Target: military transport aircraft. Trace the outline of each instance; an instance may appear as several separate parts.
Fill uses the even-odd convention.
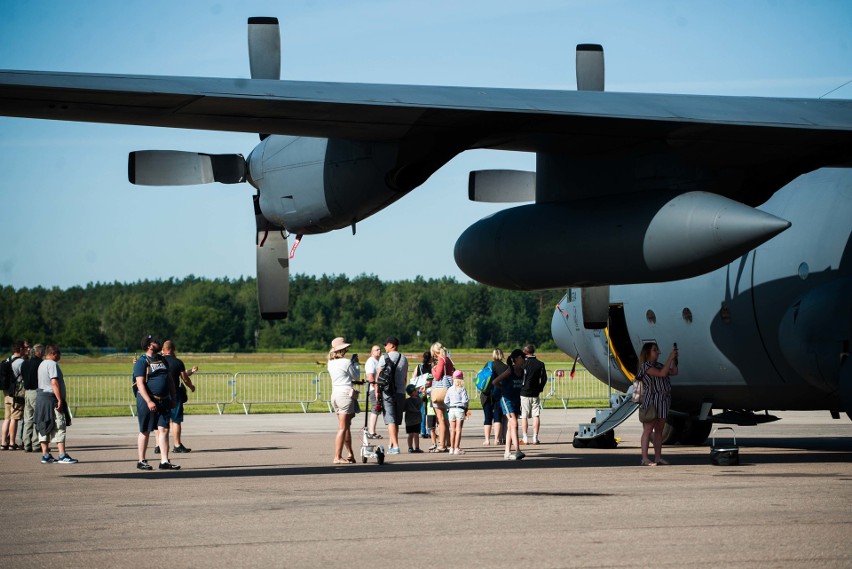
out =
[[[258,301],[264,319],[284,318],[288,309],[288,235],[319,233],[350,227],[414,190],[455,155],[472,148],[535,152],[537,172],[483,171],[470,173],[469,198],[480,202],[534,202],[512,207],[474,223],[458,238],[455,261],[472,278],[493,286],[525,290],[573,287],[554,314],[554,337],[561,347],[602,378],[613,361],[620,367],[610,374],[615,387],[627,387],[641,341],[680,342],[683,369],[674,404],[702,432],[712,409],[735,409],[754,422],[753,410],[785,408],[852,412],[852,370],[847,358],[851,328],[849,246],[852,181],[844,168],[852,166],[852,101],[671,95],[603,92],[603,51],[599,45],[577,46],[578,91],[561,91],[280,81],[280,44],[277,18],[249,18],[250,80],[242,79],[0,71],[0,114],[7,116],[259,133],[261,141],[247,156],[145,150],[129,155],[129,180],[138,185],[169,185],[249,182],[255,189]],[[526,259],[523,272],[511,268],[520,257]],[[554,251],[571,263],[549,262]]]

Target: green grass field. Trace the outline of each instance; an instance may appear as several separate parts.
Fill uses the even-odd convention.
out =
[[[187,366],[199,366],[201,374],[196,378],[198,383],[209,381],[196,395],[190,394],[190,402],[185,408],[185,414],[241,414],[246,412],[243,404],[233,403],[219,406],[193,403],[193,397],[198,401],[229,401],[225,383],[235,374],[264,374],[245,379],[257,395],[249,396],[245,400],[261,401],[273,398],[278,401],[309,399],[303,393],[294,395],[280,393],[282,380],[272,374],[320,374],[326,370],[326,353],[283,353],[243,354],[229,353],[225,354],[178,354]],[[76,417],[105,416],[129,416],[131,412],[130,380],[133,354],[126,354],[97,357],[64,354],[60,364],[69,384],[69,401]],[[490,352],[454,352],[453,357],[456,367],[470,373],[480,369],[490,358]],[[573,408],[589,408],[607,406],[606,386],[593,381],[594,398],[587,397],[570,399],[569,406]],[[304,411],[302,405],[295,403],[251,403],[250,413],[292,413]],[[87,376],[104,375],[116,376],[108,387],[88,388],[85,393],[74,392],[75,376]],[[569,370],[572,364],[562,353],[539,353],[539,357],[545,364],[550,374],[558,369]],[[326,403],[317,400],[308,405],[307,412],[329,412]],[[549,399],[544,402],[545,408],[563,408],[561,399]],[[127,377],[127,405],[115,405],[115,401],[125,401],[122,375]],[[419,354],[407,354],[411,368],[419,359]],[[479,400],[472,397],[471,408],[480,409]],[[113,401],[113,406],[103,406],[98,402]],[[468,390],[473,394],[472,377],[469,381]],[[321,391],[325,393],[326,388],[321,381]],[[212,382],[220,383],[214,390]],[[366,356],[362,355],[362,366]],[[267,393],[275,393],[271,398]],[[98,383],[90,381],[91,386]]]

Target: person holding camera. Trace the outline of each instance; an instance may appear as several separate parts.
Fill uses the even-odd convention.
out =
[[[642,397],[639,413],[639,418],[643,425],[643,432],[641,438],[641,464],[645,466],[668,465],[669,463],[661,457],[663,431],[671,404],[671,384],[668,377],[678,375],[678,367],[677,362],[678,354],[677,345],[675,344],[664,365],[657,362],[660,352],[655,342],[648,342],[643,345],[639,358],[639,366],[636,380],[642,382]],[[650,461],[648,455],[649,442],[653,431],[655,456],[654,461]]]
[[[338,418],[338,429],[335,439],[335,452],[332,464],[347,464],[356,462],[352,446],[351,433],[351,423],[358,410],[358,405],[357,401],[359,392],[353,388],[353,383],[360,380],[360,369],[356,353],[350,358],[345,357],[347,351],[351,344],[345,342],[344,337],[337,337],[331,343],[331,348],[328,354],[328,370],[332,383],[331,399],[333,408]],[[347,452],[347,457],[342,456],[344,448]]]
[[[137,414],[140,432],[137,440],[138,456],[137,470],[152,470],[145,457],[150,431],[157,431],[157,441],[161,456],[160,470],[178,470],[181,466],[173,464],[169,461],[169,429],[172,409],[176,402],[176,393],[174,383],[169,376],[168,362],[159,353],[162,344],[158,338],[148,335],[141,340],[141,347],[146,351],[134,364],[133,375],[137,392]]]

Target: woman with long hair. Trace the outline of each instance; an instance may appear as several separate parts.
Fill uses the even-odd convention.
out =
[[[328,354],[328,371],[331,377],[332,384],[331,403],[338,417],[338,429],[335,440],[335,452],[333,464],[347,464],[356,462],[352,448],[351,433],[351,422],[358,411],[357,406],[358,391],[353,389],[353,381],[359,380],[360,372],[356,355],[349,359],[344,357],[350,345],[341,337],[337,337],[331,343],[331,349]],[[341,455],[344,449],[348,452],[347,458]]]
[[[440,342],[436,342],[431,346],[432,362],[431,373],[434,377],[431,389],[431,398],[438,422],[437,428],[441,446],[429,452],[449,452],[447,446],[449,442],[449,431],[446,413],[447,406],[444,402],[447,390],[452,384],[452,375],[456,369],[445,347]]]
[[[480,401],[483,409],[484,417],[484,446],[489,446],[493,423],[495,446],[501,441],[503,415],[500,401],[501,397],[501,393],[499,389],[493,385],[493,380],[509,368],[503,360],[505,356],[503,352],[500,348],[495,348],[492,352],[492,379],[491,383],[480,395]]]
[[[523,385],[524,376],[525,354],[521,349],[514,349],[507,360],[508,368],[493,380],[493,385],[501,391],[501,408],[507,420],[505,443],[504,460],[519,460],[525,457],[524,453],[520,451],[518,439],[518,415],[520,411],[520,391]],[[514,444],[515,453],[510,452]]]
[[[639,365],[636,380],[642,382],[642,400],[640,404],[640,418],[643,424],[643,432],[641,438],[641,464],[645,466],[668,465],[668,461],[662,459],[661,452],[663,431],[671,404],[671,385],[669,377],[679,374],[677,363],[678,351],[676,346],[669,355],[665,364],[661,364],[657,361],[660,353],[657,344],[653,342],[648,342],[643,345],[639,358]],[[655,460],[649,460],[648,453],[649,443],[653,431]]]

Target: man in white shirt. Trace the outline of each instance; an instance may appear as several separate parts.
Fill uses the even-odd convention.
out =
[[[375,386],[377,377],[379,359],[381,355],[381,347],[375,344],[371,349],[370,356],[365,364],[366,380],[368,384],[370,412],[368,418],[368,426],[367,435],[369,439],[379,439],[383,437],[375,432],[378,418],[381,413],[381,407],[378,403]]]

